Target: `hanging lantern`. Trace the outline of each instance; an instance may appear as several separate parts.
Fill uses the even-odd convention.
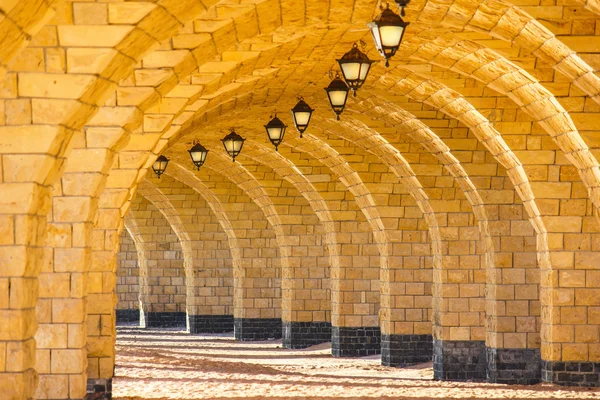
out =
[[[371,31],[377,50],[386,60],[386,67],[389,67],[389,59],[395,55],[401,43],[405,29],[409,24],[409,22],[404,22],[401,17],[392,11],[388,7],[372,22],[367,24]],[[407,0],[405,4],[409,4]]]
[[[374,62],[368,58],[366,54],[360,51],[357,44],[355,43],[350,51],[345,54],[342,58],[337,60],[341,69],[345,81],[350,88],[354,90],[354,94],[356,97],[356,92],[364,83],[368,75],[371,65]]]
[[[348,96],[348,93],[350,89],[346,83],[340,78],[339,73],[336,76],[326,89],[325,89],[331,106],[333,110],[337,116],[337,120],[340,120],[340,115],[344,110]]]
[[[153,163],[152,168],[154,172],[160,180],[160,177],[165,171],[169,162],[169,158],[168,160],[164,155],[162,155],[157,158],[157,160]]]
[[[208,153],[208,151],[205,147],[198,143],[197,143],[189,150],[188,151],[189,153],[193,163],[196,166],[198,171],[205,161]]]
[[[302,97],[298,97],[298,102],[291,111],[296,128],[300,134],[300,138],[302,138],[302,135],[306,130],[310,122],[311,117],[314,110],[304,101]]]
[[[235,162],[235,158],[239,155],[242,149],[245,139],[238,135],[233,128],[232,128],[229,134],[222,139],[221,140],[227,153],[231,156],[233,161]]]
[[[278,146],[282,143],[287,127],[275,114],[274,116],[268,124],[264,126],[267,132],[268,137],[271,142],[275,147],[276,151],[278,151]]]

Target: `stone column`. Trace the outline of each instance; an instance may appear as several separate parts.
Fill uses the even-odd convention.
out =
[[[373,234],[370,226],[356,205],[343,213],[350,218],[346,221],[339,222],[338,241],[341,247],[339,268],[333,268],[331,278],[332,302],[332,356],[337,357],[358,357],[379,354],[381,350],[381,334],[378,317],[379,307],[379,277],[380,267],[379,252],[377,246],[373,241]]]

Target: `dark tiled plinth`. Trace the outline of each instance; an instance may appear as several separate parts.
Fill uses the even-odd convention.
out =
[[[433,340],[432,335],[381,335],[381,343],[382,365],[396,367],[404,367],[431,361],[433,354]]]
[[[87,379],[87,386],[86,395],[84,400],[112,400],[112,379]]]
[[[140,320],[140,311],[137,309],[126,309],[122,310],[116,310],[116,325],[124,325],[139,324]]]
[[[282,323],[281,319],[264,319],[242,318],[234,318],[234,334],[236,340],[245,341],[258,341],[276,339],[282,338]]]
[[[293,349],[297,349],[306,348],[318,344],[331,341],[331,324],[328,322],[283,322],[282,326],[283,338],[282,343],[284,348]]]
[[[190,333],[228,333],[234,331],[234,320],[233,315],[189,315],[188,318],[189,329]]]
[[[539,349],[510,349],[486,348],[487,372],[487,378],[488,382],[493,383],[514,384],[527,385],[539,383],[541,379],[541,358]]]
[[[484,381],[486,378],[486,349],[484,341],[443,341],[434,339],[433,344],[433,359],[434,379],[448,381],[465,381],[469,380],[478,381]]]
[[[165,328],[186,327],[186,312],[145,312],[144,315],[145,324],[146,328]]]
[[[562,362],[542,361],[542,381],[567,386],[600,387],[600,363],[596,362]]]
[[[381,353],[381,333],[379,327],[332,327],[332,355],[335,357],[362,357]]]

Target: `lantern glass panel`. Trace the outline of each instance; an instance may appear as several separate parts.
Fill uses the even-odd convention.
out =
[[[388,47],[396,47],[400,45],[400,41],[402,37],[405,27],[403,26],[392,26],[388,25],[386,26],[381,26],[379,29],[381,40],[382,45]]]
[[[332,91],[329,91],[328,94],[332,106],[337,107],[344,107],[347,100],[348,95],[348,91],[340,90],[336,90]]]
[[[361,64],[357,62],[353,62],[351,63],[340,63],[341,68],[345,79],[346,81],[355,80],[359,79],[360,74],[360,70]]]
[[[366,78],[370,69],[370,63],[362,63],[360,68],[359,79],[361,81],[367,80],[366,79]]]
[[[375,42],[375,45],[379,52],[381,53],[382,46],[380,29],[379,28],[378,24],[375,22],[373,22],[369,24],[368,25],[371,30],[372,35]]]
[[[312,113],[313,112],[303,111],[293,112],[296,125],[303,126],[307,126],[310,120]]]
[[[168,161],[162,160],[158,161],[158,159],[154,164],[154,168],[156,171],[160,171],[161,173],[165,171],[168,163]]]
[[[269,137],[272,141],[280,140],[281,139],[283,135],[284,129],[279,127],[271,127],[266,129]]]

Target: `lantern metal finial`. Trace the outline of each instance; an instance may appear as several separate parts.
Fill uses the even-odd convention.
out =
[[[170,160],[168,159],[163,155],[160,155],[153,164],[152,167],[153,171],[157,176],[159,180],[161,176],[165,171]]]
[[[304,132],[305,132],[310,122],[311,116],[314,111],[304,100],[301,96],[298,96],[298,103],[291,110],[292,115],[294,122],[296,128],[300,134],[301,139]]]
[[[346,104],[350,87],[343,81],[337,72],[335,77],[332,81],[327,88],[325,88],[331,106],[333,110],[337,116],[337,120],[340,120],[340,114],[344,111]]]
[[[198,142],[194,140],[193,147],[188,151],[193,163],[196,167],[199,172],[201,166],[203,165],[206,160],[209,150],[208,150]]]
[[[236,133],[234,128],[230,128],[230,133],[221,140],[227,153],[232,157],[232,161],[235,162],[235,158],[239,155],[242,149],[245,139]]]
[[[267,125],[264,126],[266,130],[269,139],[274,146],[276,151],[278,151],[278,146],[282,143],[287,127],[277,116],[276,112],[270,117],[272,118]]]
[[[343,75],[345,81],[350,88],[354,91],[354,95],[356,96],[356,92],[364,83],[370,70],[371,65],[374,61],[370,60],[365,53],[360,50],[357,43],[354,43],[352,49],[343,55],[342,58],[337,60]]]

